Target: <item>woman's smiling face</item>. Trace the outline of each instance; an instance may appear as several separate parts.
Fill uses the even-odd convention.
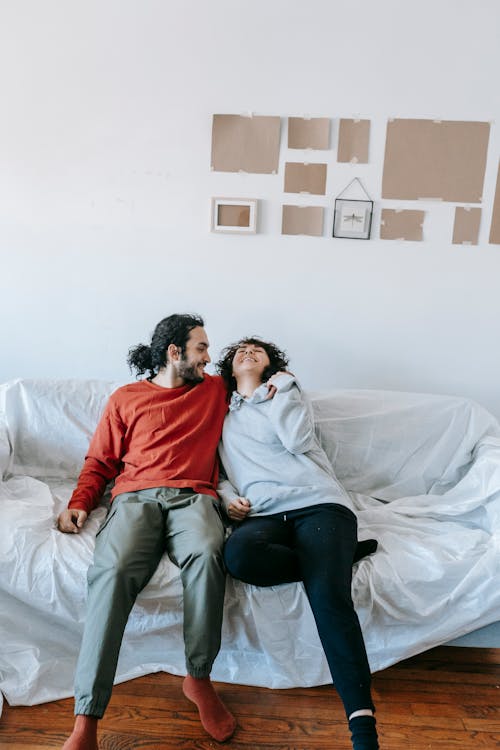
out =
[[[265,370],[270,364],[270,359],[264,348],[252,343],[242,343],[237,349],[234,356],[232,366],[234,376],[237,377],[244,374],[256,373],[261,378]]]

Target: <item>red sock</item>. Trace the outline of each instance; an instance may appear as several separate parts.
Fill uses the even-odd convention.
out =
[[[97,735],[97,724],[98,720],[95,716],[77,715],[75,721],[73,732],[63,745],[63,750],[98,750]]]
[[[222,742],[230,738],[233,734],[236,727],[236,720],[228,710],[217,695],[209,678],[195,678],[188,674],[183,683],[183,691],[185,696],[191,701],[195,703],[198,709],[201,722],[206,731],[217,741]]]

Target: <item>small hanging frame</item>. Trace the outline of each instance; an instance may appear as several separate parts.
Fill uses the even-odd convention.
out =
[[[333,237],[340,238],[363,239],[370,239],[373,210],[373,202],[359,179],[356,176],[337,197],[335,200],[333,230]],[[349,188],[354,182],[358,182],[360,186],[367,198],[367,200],[342,198]]]

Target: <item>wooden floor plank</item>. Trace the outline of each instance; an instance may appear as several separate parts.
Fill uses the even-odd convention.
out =
[[[331,686],[277,690],[219,683],[218,692],[237,717],[239,726],[233,738],[223,746],[211,739],[202,729],[194,706],[184,698],[181,690],[182,678],[164,673],[157,673],[115,686],[108,712],[100,723],[100,750],[215,750],[350,750],[351,746],[341,701]],[[440,647],[377,673],[373,681],[381,748],[387,750],[490,750],[500,748],[500,649],[477,649]],[[73,724],[73,701],[69,699],[31,707],[5,707],[0,722],[0,750],[53,750],[61,747]]]

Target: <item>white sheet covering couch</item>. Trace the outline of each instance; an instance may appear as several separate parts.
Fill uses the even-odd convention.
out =
[[[496,420],[477,404],[461,398],[379,391],[338,390],[311,395],[319,435],[341,481],[352,494],[358,511],[360,538],[377,537],[379,551],[355,565],[353,592],[373,671],[500,619],[500,427]],[[81,535],[64,535],[55,530],[54,519],[66,505],[79,472],[91,436],[108,395],[119,384],[89,380],[16,380],[0,386],[0,712],[2,693],[10,704],[31,704],[71,696],[73,675],[85,616],[86,570],[91,562],[96,531],[106,515],[105,506],[95,510]],[[228,580],[222,646],[212,674],[215,680],[281,688],[322,684],[331,681],[302,584],[290,584],[264,589]],[[177,568],[165,556],[153,578],[139,598],[128,623],[119,662],[117,682],[159,670],[183,675],[182,592]]]

